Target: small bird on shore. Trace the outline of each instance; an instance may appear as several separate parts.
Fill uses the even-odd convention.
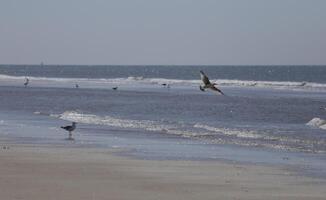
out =
[[[24,85],[26,88],[29,83],[29,79],[27,78],[26,78],[24,84]]]
[[[70,140],[74,140],[72,136],[72,130],[73,132],[76,128],[76,122],[72,122],[72,125],[70,126],[61,126],[61,128],[67,130],[69,132],[69,136],[68,139]]]
[[[223,95],[225,94],[221,91],[221,90],[214,86],[218,84],[214,83],[211,83],[209,79],[202,70],[201,72],[200,70],[201,80],[202,80],[204,84],[203,87],[201,84],[199,87],[201,91],[205,91],[205,89],[210,89],[214,91],[216,91]]]

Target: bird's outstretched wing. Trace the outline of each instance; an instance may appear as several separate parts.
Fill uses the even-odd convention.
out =
[[[223,95],[225,95],[221,90],[214,86],[209,88],[212,89],[214,91],[216,91],[222,94]]]
[[[205,85],[211,84],[210,83],[209,78],[207,77],[203,71],[200,71],[201,79]]]

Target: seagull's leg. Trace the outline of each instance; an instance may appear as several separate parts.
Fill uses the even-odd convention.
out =
[[[73,132],[69,131],[69,139],[72,139],[72,133]]]

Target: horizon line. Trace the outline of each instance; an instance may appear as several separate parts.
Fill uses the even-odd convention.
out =
[[[42,63],[38,64],[33,64],[27,63],[25,64],[0,64],[0,66],[48,66],[133,66],[137,67],[144,66],[182,66],[186,67],[201,66],[242,66],[246,67],[251,66],[326,66],[326,64],[46,64]]]

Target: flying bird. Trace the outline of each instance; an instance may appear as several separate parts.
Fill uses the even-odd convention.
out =
[[[200,70],[201,80],[202,80],[204,84],[203,87],[201,84],[199,87],[201,91],[205,91],[205,89],[210,89],[214,91],[216,91],[223,95],[225,94],[221,91],[221,90],[214,86],[218,84],[214,83],[211,83],[209,79],[202,70],[201,72]]]
[[[73,140],[72,134],[72,130],[73,132],[76,128],[76,122],[72,122],[72,125],[70,126],[61,126],[62,129],[64,129],[69,132],[69,137],[68,138],[69,140]]]

